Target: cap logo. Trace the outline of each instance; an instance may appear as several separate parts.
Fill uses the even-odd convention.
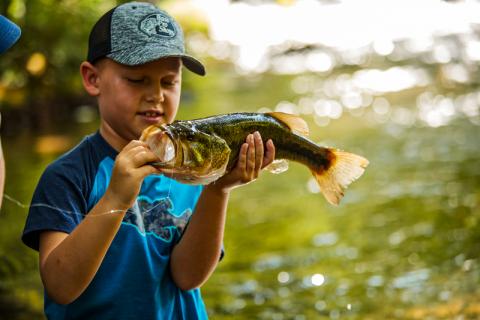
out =
[[[154,13],[146,16],[140,21],[139,26],[139,30],[151,37],[156,36],[168,38],[173,38],[176,34],[176,30],[171,20],[166,16],[158,13]]]

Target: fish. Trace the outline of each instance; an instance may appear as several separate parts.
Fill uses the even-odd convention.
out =
[[[272,140],[275,147],[275,159],[273,163],[264,169],[274,172],[280,172],[284,171],[286,161],[294,161],[305,165],[311,172],[319,186],[321,192],[329,203],[337,206],[344,195],[344,190],[364,173],[369,161],[364,157],[337,149],[321,146],[308,139],[309,128],[305,120],[299,116],[281,112],[259,113],[244,113],[232,113],[191,120],[177,120],[169,124],[151,125],[143,130],[140,140],[145,142],[159,160],[151,164],[179,182],[190,184],[205,185],[213,182],[232,170],[237,162],[241,146],[245,141],[247,135],[258,131],[264,141]]]

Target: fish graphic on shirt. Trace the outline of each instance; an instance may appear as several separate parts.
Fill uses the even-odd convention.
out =
[[[172,228],[176,228],[180,234],[183,232],[192,214],[192,211],[188,209],[178,215],[173,214],[173,204],[169,197],[152,202],[151,202],[141,198],[137,199],[135,205],[127,211],[123,221],[134,225],[143,233],[152,233],[166,240],[171,239],[171,232]]]

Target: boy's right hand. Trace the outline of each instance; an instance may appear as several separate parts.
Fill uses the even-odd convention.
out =
[[[133,140],[123,148],[116,158],[109,185],[105,193],[105,197],[112,203],[115,209],[126,210],[132,206],[140,190],[141,185],[145,177],[151,174],[160,173],[158,169],[148,164],[157,160],[157,156],[149,149],[146,143],[137,140]]]

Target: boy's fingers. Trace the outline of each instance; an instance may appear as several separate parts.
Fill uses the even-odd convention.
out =
[[[258,131],[254,133],[255,151],[255,170],[257,170],[257,171],[261,169],[264,155],[264,148],[262,139],[260,134]]]
[[[266,150],[263,161],[262,168],[262,169],[272,163],[275,158],[275,149],[273,141],[270,138],[266,143]]]
[[[254,138],[252,134],[251,134],[247,137],[248,145],[247,160],[247,164],[246,168],[247,176],[250,177],[252,176],[255,169],[256,160],[255,157],[255,145]]]
[[[117,157],[117,159],[129,159],[133,158],[139,153],[145,150],[149,150],[148,148],[143,142],[135,140],[132,140],[121,150]]]
[[[138,140],[132,140],[122,149],[125,151],[127,151],[132,149],[136,147],[143,146],[147,146],[146,143],[143,142]]]
[[[238,164],[237,162],[237,167],[243,170],[245,169],[247,160],[247,155],[248,147],[249,149],[248,143],[243,143],[240,150],[239,155]]]
[[[154,167],[150,165],[145,165],[139,168],[138,167],[138,171],[141,176],[145,177],[152,174],[161,173],[159,170]]]
[[[146,163],[153,162],[158,160],[158,157],[149,149],[143,146],[137,146],[129,151],[134,167],[140,167],[146,164]]]

